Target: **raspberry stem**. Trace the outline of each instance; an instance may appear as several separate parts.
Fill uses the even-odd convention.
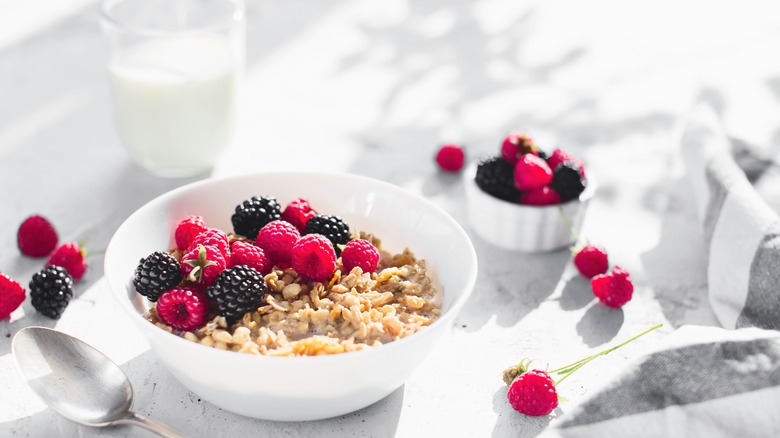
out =
[[[649,328],[642,332],[619,344],[608,348],[598,353],[586,357],[575,362],[548,372],[551,373],[564,374],[560,379],[555,382],[556,387],[559,384],[569,376],[594,359],[599,356],[606,355],[615,350],[637,339],[642,336],[663,326],[661,323]]]
[[[561,204],[556,204],[557,212],[558,210],[559,215],[564,222],[568,228],[572,236],[575,240],[575,242],[579,242],[579,234],[574,228],[571,222],[568,218],[563,211],[563,210],[560,205]]]

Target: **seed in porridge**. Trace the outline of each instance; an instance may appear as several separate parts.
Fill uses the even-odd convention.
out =
[[[268,274],[273,267],[269,259],[261,248],[246,241],[234,241],[231,245],[231,251],[228,268],[240,265],[245,265],[253,268],[264,274]]]
[[[346,272],[351,272],[356,267],[360,267],[363,272],[375,272],[379,261],[380,255],[378,250],[373,244],[366,240],[362,239],[353,239],[347,243],[343,250],[341,255],[342,259],[342,263]]]
[[[281,267],[286,267],[290,265],[291,254],[293,246],[301,236],[298,229],[292,224],[285,221],[278,220],[270,222],[261,228],[255,241],[256,245],[262,248],[270,259],[272,264]]]
[[[332,244],[325,236],[318,234],[307,234],[296,242],[292,249],[292,266],[295,271],[302,276],[310,280],[323,282],[331,278],[336,267],[336,254]]]
[[[235,213],[232,215],[231,220],[235,233],[251,239],[255,239],[260,229],[269,222],[280,219],[281,213],[281,208],[274,196],[254,196],[244,201],[235,208]]]
[[[224,317],[227,323],[231,324],[241,319],[247,312],[254,311],[264,303],[267,287],[261,273],[255,269],[240,265],[223,271],[216,279],[214,283],[207,290],[208,297],[217,303],[220,315]]]
[[[161,294],[157,302],[156,307],[157,314],[161,322],[178,330],[189,331],[195,330],[204,325],[205,319],[208,309],[208,305],[201,291],[187,287],[176,287]]]
[[[183,255],[180,265],[182,272],[186,279],[191,282],[207,286],[213,284],[219,274],[225,270],[226,264],[225,259],[217,247],[210,245],[206,246],[200,245]]]
[[[166,252],[161,251],[157,251],[144,258],[141,259],[135,271],[133,281],[134,286],[137,292],[145,297],[152,302],[156,302],[159,296],[165,291],[179,284],[182,279],[182,275],[178,260]]]
[[[337,256],[341,253],[339,245],[346,245],[350,238],[349,226],[338,216],[318,214],[307,221],[305,234],[321,234],[331,241]]]

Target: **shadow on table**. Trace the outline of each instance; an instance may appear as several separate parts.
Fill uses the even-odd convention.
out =
[[[188,436],[220,436],[231,437],[260,435],[265,436],[312,437],[331,437],[354,436],[395,437],[404,397],[404,386],[398,389],[383,399],[363,409],[350,414],[325,420],[304,422],[276,422],[253,419],[228,412],[212,405],[190,391],[180,383],[159,363],[155,354],[148,351],[120,366],[132,383],[135,395],[134,407],[141,414],[166,423]],[[128,427],[101,429],[82,427],[63,418],[49,408],[31,416],[0,424],[0,436],[150,436],[149,433],[137,428]]]
[[[621,309],[611,309],[597,301],[584,313],[582,318],[577,324],[576,329],[585,344],[591,348],[602,345],[610,341],[616,336],[623,324],[624,320],[624,311]]]
[[[497,415],[497,419],[492,432],[492,437],[500,437],[511,436],[519,438],[529,438],[537,436],[549,425],[553,418],[549,415],[537,417],[527,416],[516,411],[512,408],[507,399],[507,386],[500,386],[493,395],[493,410]],[[560,408],[553,411],[556,415],[560,415]]]

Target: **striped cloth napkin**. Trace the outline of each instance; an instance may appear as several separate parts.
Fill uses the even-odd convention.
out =
[[[674,332],[654,351],[636,360],[606,385],[593,391],[568,413],[540,435],[546,437],[655,437],[660,436],[705,437],[737,436],[754,437],[780,437],[780,289],[780,219],[756,191],[734,158],[733,150],[710,106],[700,105],[692,111],[681,137],[681,152],[696,199],[703,232],[708,243],[708,291],[710,303],[722,327],[683,326]]]

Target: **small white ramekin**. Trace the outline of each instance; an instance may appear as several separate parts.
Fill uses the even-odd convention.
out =
[[[588,185],[579,198],[558,205],[544,206],[530,206],[513,203],[496,198],[482,191],[475,182],[477,163],[473,162],[463,174],[466,193],[468,214],[471,227],[480,237],[494,245],[511,251],[539,252],[556,250],[572,245],[575,241],[569,226],[578,233],[582,224],[587,206],[596,191],[596,182],[592,176],[588,175]]]

